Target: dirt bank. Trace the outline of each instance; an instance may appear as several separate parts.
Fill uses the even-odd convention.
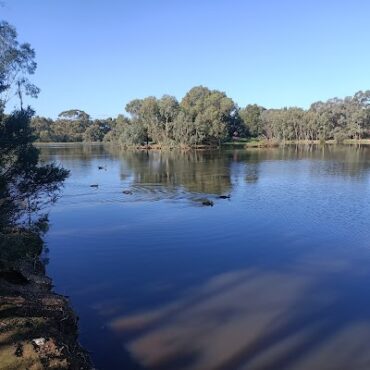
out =
[[[14,233],[10,235],[0,235],[0,369],[4,370],[23,369],[35,370],[44,369],[93,369],[88,354],[83,350],[78,342],[78,319],[72,310],[66,297],[53,293],[51,280],[45,276],[45,269],[39,258],[42,248],[42,241],[39,237],[26,233]]]

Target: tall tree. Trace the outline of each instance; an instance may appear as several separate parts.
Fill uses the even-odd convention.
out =
[[[225,93],[215,90],[210,90],[204,86],[199,86],[193,88],[188,92],[180,103],[180,107],[183,112],[183,124],[188,126],[190,121],[193,126],[193,132],[190,139],[190,144],[219,144],[227,138],[229,132],[228,128],[232,123],[237,113],[237,108],[232,99],[228,98]]]
[[[28,43],[20,43],[17,39],[17,33],[15,28],[5,21],[0,21],[0,99],[4,106],[13,96],[18,96],[20,102],[21,110],[23,107],[23,96],[28,95],[36,98],[40,90],[33,84],[29,81],[29,75],[31,75],[35,72],[37,65],[35,61],[35,52]]]
[[[239,113],[243,123],[244,123],[245,127],[246,134],[255,137],[260,137],[263,133],[263,128],[261,114],[266,109],[255,104],[252,105],[248,105],[243,109],[241,109]]]
[[[53,135],[57,141],[66,141],[79,142],[83,141],[85,132],[91,124],[90,116],[85,112],[81,110],[75,109],[71,109],[60,113],[57,120],[53,123]]]
[[[6,22],[0,22],[0,85],[1,89],[0,112],[0,236],[6,232],[6,228],[20,223],[29,227],[35,227],[40,219],[40,212],[43,207],[56,199],[58,189],[69,172],[52,164],[39,165],[39,151],[33,146],[34,136],[30,126],[31,118],[34,113],[30,108],[24,109],[22,105],[22,90],[30,94],[39,90],[28,82],[27,76],[34,73],[36,66],[34,59],[34,52],[28,44],[18,44],[16,30]],[[5,98],[12,89],[15,82],[21,103],[21,109],[9,115],[4,115],[4,110],[7,99]]]

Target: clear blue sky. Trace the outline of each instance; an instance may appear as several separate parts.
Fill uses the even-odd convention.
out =
[[[181,99],[190,88],[200,84],[224,91],[241,106],[251,103],[257,103],[267,107],[296,106],[308,107],[313,101],[349,95],[361,89],[370,89],[370,30],[369,26],[370,2],[365,0],[313,0],[307,1],[287,0],[63,0],[2,0],[6,5],[0,9],[0,19],[5,19],[17,27],[20,41],[29,41],[37,53],[38,70],[33,80],[42,90],[39,98],[31,103],[38,114],[53,117],[65,109],[78,108],[86,111],[94,117],[114,116],[124,111],[125,104],[132,99],[153,95],[159,97],[166,93]]]

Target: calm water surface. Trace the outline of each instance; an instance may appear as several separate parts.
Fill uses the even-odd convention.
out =
[[[72,171],[61,198],[51,212],[51,229],[47,236],[49,263],[47,269],[55,284],[55,291],[68,295],[80,319],[81,342],[89,350],[97,369],[370,369],[370,148],[340,147],[310,147],[244,151],[240,150],[205,152],[126,152],[103,146],[61,146],[42,148],[42,159],[55,161]],[[201,206],[203,197],[213,201],[214,207]],[[231,195],[231,199],[218,199],[219,195]],[[130,190],[133,194],[124,194],[122,190]]]

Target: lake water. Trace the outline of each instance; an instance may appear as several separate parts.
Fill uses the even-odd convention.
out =
[[[51,227],[46,237],[49,250],[47,271],[54,281],[56,292],[69,296],[80,321],[80,338],[99,370],[128,369],[370,369],[370,147],[335,146],[201,152],[130,152],[102,146],[59,146],[42,147],[42,159],[55,161],[71,171],[61,198],[50,213]],[[204,197],[214,202],[213,207],[201,205]],[[219,195],[230,195],[230,199],[218,199]]]

